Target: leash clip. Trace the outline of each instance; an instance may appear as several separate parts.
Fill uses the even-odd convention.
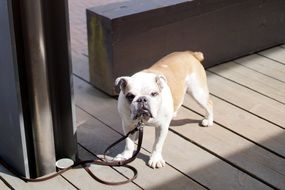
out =
[[[143,126],[144,128],[144,123],[142,117],[141,117],[138,122],[136,127],[138,130],[142,130]]]

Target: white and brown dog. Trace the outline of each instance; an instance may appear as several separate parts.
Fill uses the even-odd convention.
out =
[[[118,109],[122,122],[124,132],[126,133],[135,127],[139,115],[143,115],[143,118],[147,126],[155,126],[155,140],[152,153],[149,160],[148,165],[153,168],[159,168],[165,166],[165,162],[162,156],[162,148],[167,135],[168,129],[171,121],[183,103],[185,92],[189,93],[206,111],[206,115],[201,124],[204,126],[211,126],[213,123],[213,108],[212,103],[209,99],[209,94],[206,75],[204,68],[200,62],[204,59],[203,54],[199,52],[184,51],[186,52],[176,52],[168,55],[160,60],[148,69],[139,72],[130,77],[125,76],[117,78],[115,84],[120,86],[121,91],[120,92],[118,102]],[[135,135],[127,138],[125,149],[123,152],[115,157],[116,160],[122,160],[130,158],[132,155],[135,147],[134,142],[136,139]]]

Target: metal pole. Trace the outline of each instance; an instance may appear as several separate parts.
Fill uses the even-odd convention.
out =
[[[47,59],[49,75],[48,74],[53,118],[56,157],[57,159],[66,158],[76,159],[77,150],[75,116],[73,98],[72,70],[71,59],[70,35],[69,28],[68,0],[46,0],[42,2],[44,23],[46,44]]]
[[[41,176],[55,171],[55,151],[53,129],[53,125],[49,89],[47,68],[46,49],[45,44],[46,44],[44,32],[43,15],[42,6],[43,0],[21,0],[23,22],[24,48],[25,48],[26,70],[29,83],[29,92],[31,115],[31,121],[33,132],[36,167],[37,176]]]

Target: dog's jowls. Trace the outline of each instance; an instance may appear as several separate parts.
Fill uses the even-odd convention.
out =
[[[120,92],[118,102],[118,109],[122,122],[123,129],[125,133],[134,128],[137,123],[138,116],[142,115],[143,119],[147,126],[155,126],[155,141],[153,147],[152,153],[149,160],[148,165],[153,168],[159,168],[164,166],[165,162],[162,156],[162,148],[167,135],[169,125],[172,119],[176,114],[183,101],[186,92],[192,96],[196,102],[206,110],[206,114],[201,123],[204,126],[209,126],[213,125],[213,108],[212,103],[209,99],[209,93],[207,83],[206,74],[204,68],[200,62],[204,59],[202,52],[196,52],[187,51],[183,52],[176,52],[168,55],[160,60],[148,69],[139,72],[130,77],[126,76],[120,77],[116,79],[115,83],[120,86],[121,91]],[[122,160],[130,158],[132,155],[135,147],[134,142],[136,139],[135,135],[128,137],[126,143],[125,150],[114,158],[117,160]]]

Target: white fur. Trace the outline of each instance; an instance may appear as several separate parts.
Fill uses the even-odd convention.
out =
[[[162,156],[162,148],[167,135],[169,126],[172,119],[176,114],[174,111],[172,95],[166,80],[163,76],[159,76],[159,85],[156,81],[157,75],[153,73],[143,72],[144,71],[137,73],[130,77],[121,77],[116,80],[116,84],[120,84],[120,80],[124,80],[128,85],[127,89],[121,86],[121,91],[118,100],[118,110],[122,121],[123,129],[125,134],[136,126],[138,120],[133,120],[137,108],[136,101],[143,96],[149,100],[150,107],[153,117],[147,121],[146,126],[155,126],[155,141],[153,147],[152,153],[149,160],[148,165],[153,168],[159,168],[165,166],[165,162]],[[212,105],[209,99],[209,95],[208,88],[201,85],[197,75],[193,73],[186,78],[185,84],[187,93],[191,94],[196,101],[205,109],[207,113],[201,125],[210,126],[213,124],[213,114]],[[136,136],[133,135],[127,138],[126,143],[125,150],[120,154],[115,157],[115,160],[121,160],[128,159],[132,156],[135,146]],[[127,92],[136,95],[132,103],[129,103],[126,97]],[[155,91],[160,91],[159,97],[151,97],[150,94]]]
[[[165,166],[165,162],[161,154],[163,145],[167,135],[169,125],[172,118],[173,112],[173,102],[171,93],[166,81],[161,80],[163,87],[160,93],[160,97],[154,98],[151,99],[151,108],[154,118],[149,119],[146,124],[148,126],[154,126],[156,133],[155,142],[153,146],[153,150],[148,163],[152,168],[161,167]],[[128,80],[128,84],[132,87],[130,91],[136,95],[137,99],[142,96],[148,96],[153,91],[159,90],[154,80],[156,75],[149,73],[145,73],[141,72],[134,75]],[[120,91],[118,102],[118,110],[121,118],[124,131],[126,133],[135,127],[137,121],[132,119],[132,111],[130,112],[132,105],[133,104],[129,105],[122,90]],[[136,137],[132,136],[126,139],[126,143],[125,150],[120,154],[115,157],[116,160],[120,160],[127,159],[131,157],[135,147],[134,144]]]
[[[194,73],[190,75],[186,78],[187,93],[190,94],[199,105],[206,110],[206,114],[204,119],[203,119],[201,124],[204,126],[212,126],[213,124],[213,109],[211,101],[209,99],[209,92],[207,86],[203,87],[198,79],[196,74]]]

